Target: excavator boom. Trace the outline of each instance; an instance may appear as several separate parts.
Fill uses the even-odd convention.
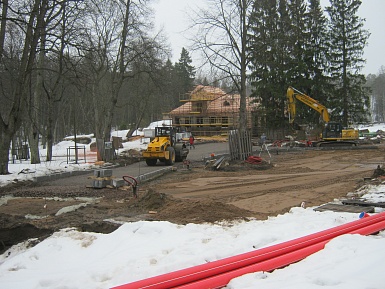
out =
[[[289,86],[287,90],[287,94],[289,115],[289,122],[295,129],[299,128],[299,125],[295,123],[296,111],[296,100],[300,101],[315,110],[321,115],[325,125],[324,129],[322,133],[321,140],[317,142],[312,142],[318,146],[349,146],[356,145],[359,137],[358,130],[352,128],[344,129],[340,123],[336,122],[330,122],[330,117],[327,108],[316,100],[294,88]]]
[[[295,122],[294,121],[296,116],[296,100],[298,100],[315,110],[321,115],[324,122],[327,123],[331,120],[330,119],[329,114],[327,108],[316,100],[305,94],[294,88],[290,86],[287,90],[287,96],[289,104],[288,103],[289,109],[289,121],[291,124]]]

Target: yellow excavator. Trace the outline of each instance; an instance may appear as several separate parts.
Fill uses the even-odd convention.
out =
[[[316,100],[294,88],[290,86],[287,90],[287,94],[289,115],[289,122],[295,130],[300,130],[300,126],[295,122],[296,112],[296,101],[300,101],[315,110],[320,114],[322,118],[325,123],[325,126],[321,135],[321,139],[318,141],[312,142],[313,146],[355,146],[358,144],[359,134],[358,130],[353,128],[344,129],[341,123],[335,122],[330,121],[329,113],[327,108]]]
[[[155,166],[158,160],[163,163],[167,165],[172,165],[176,162],[180,162],[184,161],[187,157],[189,151],[184,143],[177,141],[177,132],[176,128],[167,126],[161,127],[155,127],[155,136],[149,144],[146,150],[141,153],[146,162],[147,166]]]

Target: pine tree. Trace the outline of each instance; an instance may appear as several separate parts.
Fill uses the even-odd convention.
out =
[[[275,64],[274,61],[276,32],[276,19],[278,18],[276,1],[263,0],[261,1],[254,1],[253,10],[250,17],[249,46],[249,53],[251,74],[250,75],[251,83],[253,87],[254,95],[260,103],[264,104],[264,100],[266,99],[266,94],[269,89],[269,81],[272,77],[271,73]]]
[[[307,13],[303,16],[305,17],[304,22],[306,32],[303,50],[303,60],[306,77],[302,79],[302,83],[298,84],[298,88],[323,104],[327,106],[329,91],[329,79],[327,75],[327,53],[328,51],[326,41],[328,32],[327,27],[327,20],[320,4],[320,0],[309,0],[307,8]],[[318,126],[321,119],[319,114],[313,110],[307,107],[307,112],[303,115],[308,124]],[[305,105],[300,107],[306,107]]]
[[[311,96],[322,103],[326,105],[329,85],[328,86],[327,65],[328,65],[327,60],[328,56],[327,37],[328,32],[327,27],[327,21],[320,4],[320,0],[309,0],[309,3],[306,24],[307,22],[309,33],[309,42],[306,48],[306,60],[308,72],[312,81],[311,84]]]
[[[170,59],[168,59],[163,67],[162,66],[161,75],[163,84],[161,88],[162,102],[163,102],[165,107],[164,106],[165,111],[167,111],[171,110],[179,105],[180,105],[179,100],[179,92],[177,88],[178,86],[175,80],[177,77],[176,73],[175,68]]]
[[[182,48],[181,54],[179,60],[175,65],[175,69],[180,90],[181,95],[183,93],[187,93],[193,88],[195,76],[195,67],[191,66],[192,60],[188,52],[185,48]]]
[[[253,95],[261,105],[261,111],[266,114],[266,119],[265,123],[267,128],[282,128],[288,124],[285,114],[286,110],[286,97],[285,93],[288,86],[293,84],[294,80],[301,82],[300,80],[305,77],[304,71],[306,71],[304,60],[304,51],[305,35],[303,19],[306,13],[306,5],[304,5],[302,0],[294,0],[289,2],[284,0],[278,0],[274,1],[266,0],[261,1],[255,1],[251,18],[251,26],[249,39],[250,43],[250,64],[251,73],[250,77],[253,91]]]
[[[292,79],[290,73],[293,64],[292,62],[293,56],[292,51],[293,53],[293,29],[290,17],[289,11],[288,4],[286,0],[278,0],[278,16],[279,14],[277,25],[277,54],[276,58],[277,64],[276,74],[277,74],[276,86],[276,90],[275,94],[278,100],[276,110],[277,111],[276,118],[280,122],[278,127],[285,127],[288,123],[285,115],[286,109],[286,90]]]
[[[250,79],[253,94],[252,95],[260,105],[260,114],[266,117],[261,119],[261,126],[273,128],[280,125],[279,121],[276,123],[277,106],[279,106],[279,100],[277,100],[277,74],[278,64],[277,60],[279,52],[278,41],[278,34],[277,19],[279,18],[278,11],[278,5],[276,1],[264,0],[259,1],[255,1],[253,7],[249,22],[250,26],[249,37],[249,56],[250,60],[249,69],[251,70]]]
[[[307,9],[306,5],[303,0],[292,0],[288,2],[288,9],[290,20],[290,27],[289,32],[290,42],[290,66],[288,72],[288,79],[292,86],[300,88],[300,85],[304,87],[308,85],[309,76],[308,69],[306,61],[307,55],[307,48],[310,41],[309,34],[309,28],[306,22],[308,20],[307,13]]]
[[[365,61],[362,57],[364,47],[366,46],[369,35],[368,31],[363,28],[364,24],[364,19],[358,17],[357,12],[361,4],[361,0],[330,0],[330,6],[325,8],[329,16],[329,31],[330,29],[329,50],[330,72],[335,89],[330,104],[334,111],[332,117],[336,120],[341,121],[346,128],[349,123],[361,122],[367,119],[367,110],[369,106],[369,93],[368,89],[364,87],[366,81],[364,75],[359,73],[362,68]]]
[[[304,0],[290,0],[288,3],[288,10],[290,22],[291,23],[287,34],[289,37],[289,67],[286,75],[287,81],[286,89],[290,85],[304,92],[310,93],[312,80],[309,68],[312,51],[310,50],[311,36],[310,26],[307,5]],[[311,122],[312,118],[316,114],[314,110],[303,104],[297,106],[297,121],[302,118],[307,124]]]

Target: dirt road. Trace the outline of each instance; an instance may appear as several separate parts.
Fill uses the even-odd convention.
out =
[[[285,212],[294,206],[299,206],[303,201],[308,206],[315,206],[338,198],[345,197],[347,193],[352,192],[361,184],[364,177],[370,177],[377,166],[384,163],[384,154],[382,148],[374,150],[303,151],[299,152],[286,152],[272,158],[271,162],[273,167],[266,170],[241,172],[234,168],[234,172],[220,173],[207,172],[188,181],[182,183],[158,185],[158,189],[167,194],[180,198],[203,198],[231,204],[256,213],[270,215]]]
[[[120,225],[115,221],[164,220],[182,224],[191,223],[213,222],[223,220],[246,219],[252,217],[262,219],[289,211],[292,206],[299,206],[303,201],[308,206],[314,206],[345,197],[349,192],[353,192],[362,185],[364,178],[371,177],[378,165],[383,165],[385,161],[385,147],[379,144],[376,149],[328,150],[300,150],[273,152],[271,157],[264,151],[261,156],[267,162],[263,165],[252,165],[234,161],[217,172],[205,167],[203,162],[194,162],[189,171],[182,167],[158,179],[141,185],[138,199],[128,190],[106,189],[95,190],[80,186],[29,185],[13,188],[1,188],[0,195],[9,197],[1,199],[0,214],[0,240],[4,249],[15,243],[30,237],[44,237],[61,228],[76,227],[82,230],[101,232],[110,232]]]

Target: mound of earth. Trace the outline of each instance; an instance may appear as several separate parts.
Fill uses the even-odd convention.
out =
[[[213,223],[223,221],[230,221],[240,219],[246,220],[255,214],[253,212],[239,208],[233,205],[226,204],[211,200],[199,199],[201,200],[187,199],[180,199],[161,193],[149,190],[138,203],[138,205],[152,213],[152,220],[161,220],[168,221],[179,224],[196,223],[202,223],[206,222]]]

